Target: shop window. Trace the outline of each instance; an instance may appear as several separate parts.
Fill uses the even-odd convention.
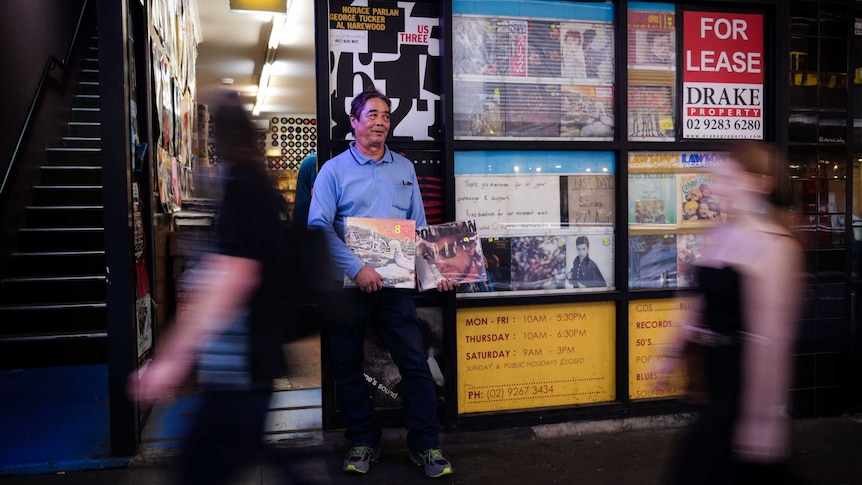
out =
[[[627,131],[629,140],[660,141],[673,141],[675,137],[675,109],[676,61],[675,8],[673,4],[663,4],[640,2],[629,2],[628,19],[628,37],[627,58],[628,80],[628,120]]]
[[[470,151],[455,153],[455,180],[456,220],[475,220],[486,260],[489,285],[481,295],[498,294],[563,293],[614,289],[615,159],[611,152],[527,151]]]
[[[514,139],[545,140],[613,140],[615,119],[614,104],[614,61],[613,4],[556,1],[512,2],[465,0],[453,2],[452,33],[454,137],[461,140]]]
[[[714,170],[727,162],[728,154],[721,152],[687,153],[673,152],[661,153],[647,152],[633,152],[628,157],[628,212],[629,234],[628,246],[629,258],[628,284],[631,289],[680,288],[695,286],[694,265],[710,244],[709,229],[727,221],[727,208],[719,187],[721,180]]]

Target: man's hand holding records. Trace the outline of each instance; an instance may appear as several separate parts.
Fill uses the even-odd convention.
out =
[[[378,291],[383,288],[384,279],[372,266],[365,264],[356,275],[354,279],[355,283],[362,291],[370,293],[373,292]]]

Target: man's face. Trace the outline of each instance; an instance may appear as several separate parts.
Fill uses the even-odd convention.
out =
[[[373,147],[382,145],[385,141],[390,127],[390,112],[386,102],[379,98],[372,98],[367,101],[359,114],[358,118],[351,116],[350,120],[355,136],[357,144],[361,147]]]
[[[585,244],[578,244],[576,247],[577,254],[579,258],[583,258],[587,257],[589,253],[589,249],[587,245]]]

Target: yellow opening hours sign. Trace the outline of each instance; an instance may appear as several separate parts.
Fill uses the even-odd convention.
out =
[[[615,397],[615,307],[613,302],[459,309],[457,315],[458,411],[464,413],[509,410],[612,401]]]
[[[629,399],[658,398],[685,395],[687,380],[682,359],[674,359],[676,364],[675,371],[663,380],[657,371],[669,357],[665,357],[677,336],[691,305],[691,299],[677,298],[673,299],[643,300],[629,303]]]

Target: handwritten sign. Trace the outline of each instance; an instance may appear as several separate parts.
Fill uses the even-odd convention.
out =
[[[573,175],[568,177],[568,217],[569,224],[612,224],[614,220],[614,175]]]
[[[543,222],[560,223],[560,186],[559,175],[465,175],[456,177],[456,220],[476,220],[478,232],[498,229],[500,223]]]

